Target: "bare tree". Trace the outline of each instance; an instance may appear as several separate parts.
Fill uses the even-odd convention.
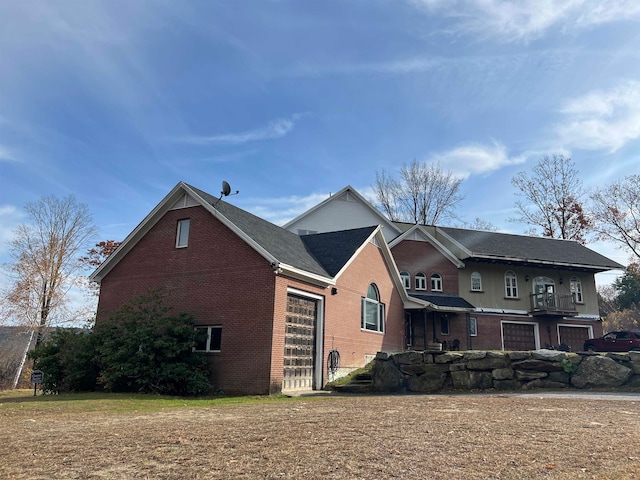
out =
[[[601,239],[613,241],[621,247],[629,250],[636,262],[640,260],[640,175],[631,175],[612,184],[604,189],[598,190],[591,196],[592,202],[592,213],[596,226],[597,233]]]
[[[585,195],[579,175],[574,163],[571,158],[560,155],[554,155],[550,157],[545,154],[532,169],[530,173],[521,171],[512,180],[512,184],[521,192],[516,194],[524,199],[516,201],[515,206],[519,216],[509,220],[514,222],[525,223],[542,229],[542,235],[546,237],[574,240],[582,244],[586,243],[588,235],[592,228],[592,223],[583,206]]]
[[[41,341],[43,331],[53,319],[62,320],[70,320],[63,317],[67,294],[82,266],[78,258],[79,254],[85,250],[95,231],[91,216],[86,205],[78,203],[73,196],[58,199],[52,195],[27,204],[25,208],[30,222],[17,227],[9,244],[11,261],[7,266],[13,281],[1,297],[2,307],[6,315],[19,323],[29,327],[37,334],[37,344]]]
[[[454,209],[463,198],[460,191],[461,178],[454,176],[452,172],[443,170],[438,163],[421,163],[415,160],[411,164],[402,166],[399,179],[390,178],[383,172],[376,175],[376,197],[381,208],[391,221],[400,221],[425,224],[436,224],[453,216]]]

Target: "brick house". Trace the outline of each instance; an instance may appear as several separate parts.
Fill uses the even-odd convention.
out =
[[[425,306],[406,308],[405,347],[416,349],[426,348],[429,342],[439,341],[448,348],[525,350],[536,349],[549,345],[558,346],[563,344],[575,351],[581,349],[585,339],[602,334],[594,275],[601,272],[625,267],[573,241],[446,227],[406,224],[389,221],[352,187],[348,186],[283,226],[293,232],[329,232],[337,226],[354,228],[372,224],[380,225],[393,255],[406,291],[410,298],[423,301]]]
[[[92,279],[100,284],[97,322],[108,322],[110,314],[135,296],[147,293],[149,289],[161,287],[172,310],[194,315],[196,328],[207,329],[207,342],[195,348],[209,357],[213,368],[212,386],[228,393],[249,394],[321,388],[331,377],[365,365],[378,351],[402,351],[405,346],[405,311],[424,309],[429,303],[407,295],[381,227],[376,224],[315,234],[299,235],[272,224],[203,191],[180,181],[93,274]],[[326,369],[330,351],[340,352],[339,371]]]

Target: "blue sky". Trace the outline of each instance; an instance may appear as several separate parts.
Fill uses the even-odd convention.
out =
[[[222,179],[241,192],[229,201],[280,225],[348,184],[367,195],[374,183],[376,170],[395,174],[404,162],[440,160],[441,166],[464,177],[459,217],[470,222],[478,216],[509,232],[524,233],[528,226],[508,223],[516,199],[510,179],[546,154],[561,153],[572,157],[590,189],[640,170],[640,3],[635,0],[508,1],[492,0],[191,0],[25,1],[0,0],[0,241],[7,241],[14,226],[24,221],[23,204],[49,194],[74,196],[91,208],[101,239],[123,239],[180,179],[217,195]],[[626,265],[628,255],[608,245],[596,244],[595,249]],[[0,244],[0,263],[6,260],[6,244]]]

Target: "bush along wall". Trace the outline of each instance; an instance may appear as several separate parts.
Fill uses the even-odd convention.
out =
[[[595,354],[586,352],[572,353],[550,350],[503,352],[485,351],[445,352],[425,352],[411,351],[394,354],[379,352],[376,357],[372,372],[373,390],[379,392],[399,392],[403,391],[427,393],[456,390],[464,391],[493,389],[500,390],[562,389],[567,388],[587,389],[640,388],[640,352]]]

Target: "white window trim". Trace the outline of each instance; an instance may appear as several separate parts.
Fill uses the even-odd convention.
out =
[[[420,272],[415,275],[415,289],[418,290],[427,290],[427,279],[426,274],[422,273],[424,272]]]
[[[177,226],[176,237],[176,241],[175,248],[187,248],[189,243],[190,225],[190,219],[182,219],[178,221]],[[182,239],[183,228],[186,224],[186,238]],[[184,240],[184,243],[181,243],[181,240]]]
[[[367,288],[373,285],[375,288],[378,300],[371,299],[368,296],[362,297],[361,304],[361,330],[363,331],[375,333],[384,334],[385,330],[385,319],[386,309],[385,304],[380,301],[380,292],[376,284],[370,284]],[[376,329],[367,328],[366,316],[367,310],[367,305],[374,305],[376,313]]]
[[[222,325],[211,325],[207,326],[203,325],[195,325],[194,328],[197,329],[207,329],[207,335],[206,346],[204,350],[197,350],[196,347],[192,347],[194,352],[202,352],[209,353],[213,352],[215,353],[221,351],[221,347],[217,349],[211,349],[212,330],[219,329],[222,334]]]
[[[584,303],[584,299],[581,279],[575,276],[570,278],[570,290],[574,297],[575,303],[582,304]]]
[[[482,277],[480,273],[478,272],[472,272],[470,279],[471,285],[471,291],[476,292],[482,292]],[[474,288],[474,280],[476,277],[479,283],[479,288]]]
[[[514,299],[519,299],[518,292],[518,287],[517,274],[510,270],[505,272],[504,276],[505,298]],[[508,279],[513,281],[509,285],[507,281]]]
[[[470,336],[474,337],[479,335],[478,334],[478,328],[477,317],[469,317],[469,328]]]
[[[409,272],[403,271],[399,273],[402,280],[404,288],[408,290],[409,289],[411,288],[411,277]]]
[[[438,274],[440,273],[436,273],[431,275],[430,279],[431,287],[431,291],[436,291],[440,292],[443,291],[443,280],[442,275]],[[436,284],[434,288],[434,283]]]

